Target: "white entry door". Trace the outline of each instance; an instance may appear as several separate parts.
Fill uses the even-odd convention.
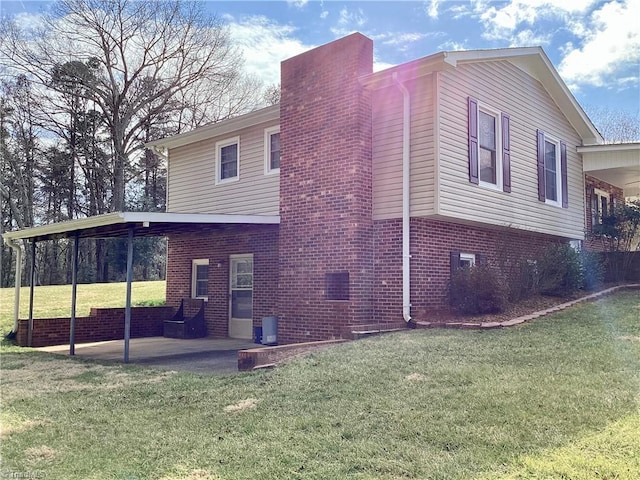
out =
[[[229,337],[234,338],[251,339],[253,335],[253,254],[247,255],[234,255],[230,256],[230,288]]]

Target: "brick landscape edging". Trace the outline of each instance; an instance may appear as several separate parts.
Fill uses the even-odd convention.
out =
[[[416,326],[421,329],[434,328],[473,329],[481,330],[482,329],[489,329],[516,326],[547,315],[558,312],[582,302],[595,300],[610,294],[618,290],[635,289],[640,289],[640,284],[630,284],[615,286],[562,304],[560,304],[546,309],[505,321],[497,322],[484,322],[480,323],[464,322],[417,322]]]

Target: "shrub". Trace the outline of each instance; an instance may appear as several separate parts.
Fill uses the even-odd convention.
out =
[[[583,288],[587,290],[594,290],[603,285],[605,274],[605,266],[601,254],[583,250],[580,254],[581,262],[583,273]]]
[[[504,310],[507,300],[507,290],[505,285],[498,275],[496,271],[487,266],[472,266],[474,267],[460,269],[453,273],[449,285],[449,295],[450,305],[455,309],[463,313],[468,314],[499,313]]]
[[[539,277],[538,273],[537,262],[533,260],[523,258],[519,260],[513,272],[509,277],[508,286],[508,295],[509,301],[514,302],[530,297],[538,292],[538,287]]]
[[[554,244],[545,249],[536,263],[537,269],[539,292],[544,295],[555,296],[568,296],[583,287],[583,270],[580,255],[574,248],[567,244]]]

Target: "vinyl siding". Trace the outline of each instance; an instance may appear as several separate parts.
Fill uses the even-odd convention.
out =
[[[509,62],[503,61],[460,65],[454,70],[439,73],[440,94],[439,127],[440,142],[439,179],[440,185],[439,216],[494,225],[507,226],[570,238],[581,239],[584,235],[584,189],[581,157],[576,151],[581,139],[539,82]],[[496,191],[469,183],[468,174],[467,96],[475,97],[480,103],[510,115],[511,163],[511,193]],[[536,158],[537,146],[536,129],[541,129],[548,135],[567,144],[569,208],[564,209],[538,201]]]
[[[372,96],[373,122],[372,156],[373,166],[373,214],[375,219],[399,218],[402,214],[402,154],[403,98],[398,88],[394,86],[375,91]],[[433,135],[434,127],[433,76],[430,75],[406,84],[411,100],[411,122],[410,145],[411,171],[411,216],[426,216],[434,213],[434,148]]]
[[[245,129],[225,136],[212,138],[176,148],[170,150],[168,165],[168,188],[167,211],[174,213],[199,213],[261,215],[279,215],[279,173],[264,175],[264,129],[277,124],[277,121]],[[215,185],[215,168],[216,142],[235,136],[240,136],[239,147],[239,181]]]

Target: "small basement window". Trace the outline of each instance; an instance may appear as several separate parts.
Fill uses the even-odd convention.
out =
[[[481,262],[480,261],[480,254],[471,253],[457,252],[453,251],[455,252],[450,252],[450,265],[451,273],[464,268],[470,268]]]
[[[326,300],[349,300],[349,272],[337,272],[335,273],[327,273],[325,278],[326,284]]]
[[[460,253],[459,266],[459,268],[469,268],[475,265],[476,261],[476,255],[471,253]]]

